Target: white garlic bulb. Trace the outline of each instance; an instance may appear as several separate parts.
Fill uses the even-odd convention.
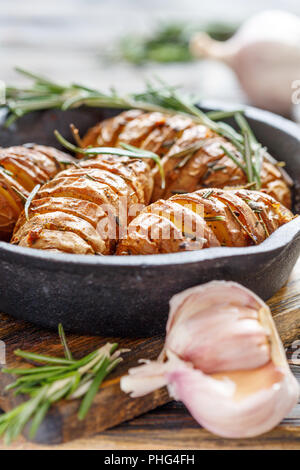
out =
[[[205,57],[223,61],[233,69],[237,76],[242,87],[248,96],[252,104],[282,114],[290,113],[292,106],[293,83],[300,78],[300,18],[288,12],[275,10],[262,12],[246,21],[232,38],[225,42],[214,41],[205,33],[195,34],[191,41],[190,48],[193,55],[199,58]]]

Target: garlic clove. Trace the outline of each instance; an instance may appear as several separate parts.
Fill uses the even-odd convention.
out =
[[[277,367],[271,362],[262,367],[250,371],[239,371],[213,375],[207,375],[200,371],[188,367],[183,363],[181,367],[168,374],[169,392],[176,400],[181,400],[186,406],[192,415],[203,427],[220,436],[230,438],[244,438],[259,435],[270,430],[280,422],[297,402],[299,393],[298,383],[291,372]]]
[[[188,289],[174,296],[170,302],[170,308],[165,345],[166,350],[172,351],[183,359],[193,363],[196,367],[211,373],[223,370],[248,369],[266,364],[270,359],[278,366],[287,366],[286,356],[269,308],[260,298],[248,289],[234,282],[228,281],[213,281],[206,284]]]
[[[167,346],[172,351],[176,352],[178,356],[185,360],[193,363],[195,368],[201,369],[203,371],[219,371],[241,369],[250,369],[264,364],[270,360],[270,350],[265,331],[259,323],[257,319],[247,318],[242,318],[235,315],[231,316],[230,310],[236,311],[239,309],[233,308],[221,307],[217,309],[208,316],[203,315],[201,319],[194,317],[182,325],[181,334],[172,337],[172,342],[167,340]]]
[[[212,281],[206,284],[190,288],[172,297],[170,301],[170,311],[166,329],[168,335],[175,324],[179,324],[184,322],[195,314],[209,308],[216,303],[220,303],[229,304],[234,300],[234,304],[240,307],[247,307],[255,309],[262,307],[267,307],[263,301],[251,291],[234,282],[226,281]]]
[[[270,349],[267,336],[269,332],[260,324],[258,312],[261,308],[269,309],[259,298],[237,284],[232,282],[215,281],[208,284],[192,288],[174,296],[171,300],[165,348],[177,354],[180,358],[193,363],[195,367],[205,372],[215,372],[224,370],[247,369],[261,366],[270,360]]]

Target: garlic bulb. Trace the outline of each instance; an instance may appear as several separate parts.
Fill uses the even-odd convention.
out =
[[[135,397],[142,396],[166,385],[171,396],[183,402],[196,420],[207,429],[220,436],[237,438],[254,436],[270,430],[283,419],[297,402],[299,394],[299,386],[289,368],[283,347],[276,329],[268,306],[252,292],[236,283],[221,281],[214,281],[207,284],[189,289],[173,297],[170,302],[170,309],[165,346],[157,361],[148,361],[143,365],[129,370],[129,374],[121,379],[121,389]]]
[[[292,107],[292,86],[294,81],[300,78],[300,18],[287,12],[274,10],[262,12],[246,21],[232,38],[225,42],[214,41],[206,33],[198,33],[191,40],[190,48],[193,55],[200,58],[206,57],[223,61],[233,69],[237,76],[242,87],[254,105],[283,114],[288,114]]]

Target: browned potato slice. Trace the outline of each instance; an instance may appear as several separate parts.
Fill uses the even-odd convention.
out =
[[[118,146],[123,142],[157,153],[163,160],[163,165],[166,177],[166,188],[162,188],[160,173],[151,160],[148,164],[152,165],[155,180],[152,201],[154,202],[161,198],[166,199],[177,193],[192,192],[205,187],[214,187],[219,188],[244,186],[247,182],[245,174],[222,150],[221,145],[236,153],[238,159],[238,153],[230,142],[204,126],[193,123],[191,119],[180,114],[171,116],[156,112],[146,113],[136,110],[131,110],[98,124],[88,132],[83,141],[83,147],[90,145],[109,145]],[[262,167],[261,179],[262,187],[265,191],[287,207],[291,208],[291,198],[290,183],[285,181],[281,172],[274,164],[265,160]],[[203,143],[202,148],[189,158],[175,158],[171,156],[193,145]]]
[[[248,236],[247,245],[252,244],[258,244],[262,242],[267,236],[262,225],[258,221],[255,213],[245,201],[234,194],[234,191],[228,190],[227,191],[215,189],[210,197],[213,199],[217,199],[223,202],[228,208],[238,224],[239,225],[240,233],[246,234]],[[203,189],[199,193],[203,193]]]
[[[261,192],[242,190],[223,190],[216,188],[200,190],[190,194],[172,196],[168,201],[160,200],[150,205],[133,220],[129,226],[127,237],[119,242],[117,249],[117,254],[121,255],[170,253],[171,252],[188,251],[216,246],[247,246],[261,243],[279,226],[292,220],[294,216],[291,212],[269,195]],[[178,223],[182,218],[181,213],[189,214],[183,225]],[[197,231],[195,233],[195,225],[198,221]],[[162,233],[170,235],[163,238]],[[198,219],[202,219],[200,225]]]
[[[117,116],[103,121],[99,123],[88,131],[82,141],[83,147],[94,146],[114,146],[119,135],[122,131],[126,124],[137,117],[143,114],[143,112],[138,110],[132,110],[121,113]],[[80,158],[83,156],[79,153],[78,157]]]
[[[209,226],[219,241],[221,246],[247,246],[249,243],[249,236],[243,231],[241,231],[241,227],[227,205],[223,202],[211,196],[208,198],[201,198],[202,194],[199,192],[188,194],[183,197],[178,195],[173,197],[172,199],[181,204],[187,205],[188,204],[198,205],[204,208],[203,216],[207,225]],[[207,190],[203,190],[203,195],[207,194]]]
[[[140,213],[129,225],[127,238],[119,242],[117,254],[122,255],[145,254],[171,253],[172,252],[198,250],[210,246],[220,246],[218,240],[201,215],[189,207],[171,200],[164,201],[160,200],[150,206]]]
[[[149,174],[149,170],[147,166],[150,160],[142,160],[129,159],[126,157],[116,157],[107,155],[80,162],[80,166],[84,168],[96,168],[107,171],[113,174],[119,175],[132,189],[132,194],[135,194],[139,203],[147,205],[149,204],[153,188],[153,178]]]
[[[24,207],[24,202],[30,193],[37,184],[43,184],[52,178],[66,167],[64,162],[73,160],[70,156],[53,148],[39,145],[30,145],[5,148],[0,149],[0,240],[9,240],[19,215]]]
[[[263,192],[242,190],[236,190],[235,193],[238,197],[244,200],[250,207],[255,214],[257,219],[258,219],[266,232],[267,236],[274,232],[278,228],[291,218],[291,212],[287,208],[276,201],[270,195]]]
[[[25,236],[21,239],[19,245],[26,247],[32,247],[36,249],[40,249],[58,252],[73,253],[88,255],[94,254],[94,251],[91,246],[87,243],[78,235],[74,233],[65,231],[63,237],[61,237],[61,232],[58,230],[49,230],[40,228],[39,230],[35,232],[32,230]]]
[[[24,211],[20,217],[15,229],[12,243],[39,249],[59,251],[68,253],[89,254],[110,254],[114,253],[116,242],[127,225],[127,220],[136,216],[137,211],[141,210],[140,205],[149,201],[153,183],[151,171],[147,162],[124,157],[120,163],[120,157],[114,156],[107,156],[86,160],[68,168],[42,187],[30,205],[27,219]]]

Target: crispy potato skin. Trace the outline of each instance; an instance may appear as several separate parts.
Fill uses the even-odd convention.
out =
[[[293,219],[293,214],[286,208],[269,195],[262,192],[245,190],[225,190],[214,188],[209,190],[205,189],[188,194],[174,196],[166,201],[160,200],[150,205],[144,210],[129,224],[127,237],[121,240],[118,245],[116,255],[138,255],[167,253],[196,250],[217,246],[226,246],[237,247],[254,245],[262,242],[279,227]]]
[[[29,207],[28,218],[22,213],[15,228],[12,243],[28,247],[59,252],[95,255],[114,254],[116,242],[120,235],[123,225],[127,225],[145,205],[149,204],[153,188],[153,179],[150,166],[143,160],[108,155],[92,158],[70,167],[56,176],[53,180],[45,184],[39,191]],[[126,218],[123,223],[124,210]]]
[[[24,200],[30,193],[37,184],[43,184],[53,178],[58,172],[67,167],[62,162],[73,160],[70,156],[54,148],[40,145],[28,145],[6,148],[0,148],[0,240],[8,241],[10,238],[17,220],[24,207]]]
[[[124,112],[113,118],[103,121],[88,131],[87,135],[83,139],[83,146],[119,146],[121,141],[155,152],[161,157],[166,177],[166,189],[161,189],[161,178],[157,168],[153,167],[154,181],[154,189],[152,197],[152,203],[162,198],[166,199],[179,192],[192,192],[202,188],[209,187],[221,188],[228,187],[238,187],[247,183],[246,177],[243,171],[225,154],[220,145],[224,146],[237,153],[232,144],[203,125],[197,125],[190,119],[179,115],[171,116],[156,112],[147,113],[137,110],[133,110]],[[264,161],[261,175],[262,189],[287,207],[291,209],[291,191],[289,185],[285,182],[279,169],[271,163]],[[198,142],[202,142],[204,146],[182,165],[183,159],[170,156]]]
[[[263,191],[259,192],[236,189],[246,183],[245,175],[224,152],[220,146],[224,146],[238,155],[232,144],[203,125],[196,125],[190,118],[179,115],[169,116],[159,112],[146,113],[138,110],[130,110],[102,122],[90,129],[82,141],[82,146],[120,146],[122,142],[155,152],[161,156],[166,178],[166,187],[162,190],[161,177],[152,159],[135,159],[110,155],[100,155],[63,168],[60,162],[71,158],[54,149],[38,146],[0,149],[0,164],[5,171],[0,172],[0,237],[8,239],[15,225],[12,244],[57,252],[98,255],[118,254],[149,254],[196,250],[217,246],[246,246],[260,243],[271,233],[294,216],[283,205],[291,207],[291,191],[278,168],[270,162],[264,161],[261,175]],[[23,212],[15,223],[24,205],[21,195],[27,197],[36,184],[42,184],[41,188],[30,205],[27,218]],[[172,158],[173,154],[198,143],[202,144],[201,148],[188,158]],[[214,188],[207,197],[208,187]],[[125,230],[129,222],[129,233]]]

